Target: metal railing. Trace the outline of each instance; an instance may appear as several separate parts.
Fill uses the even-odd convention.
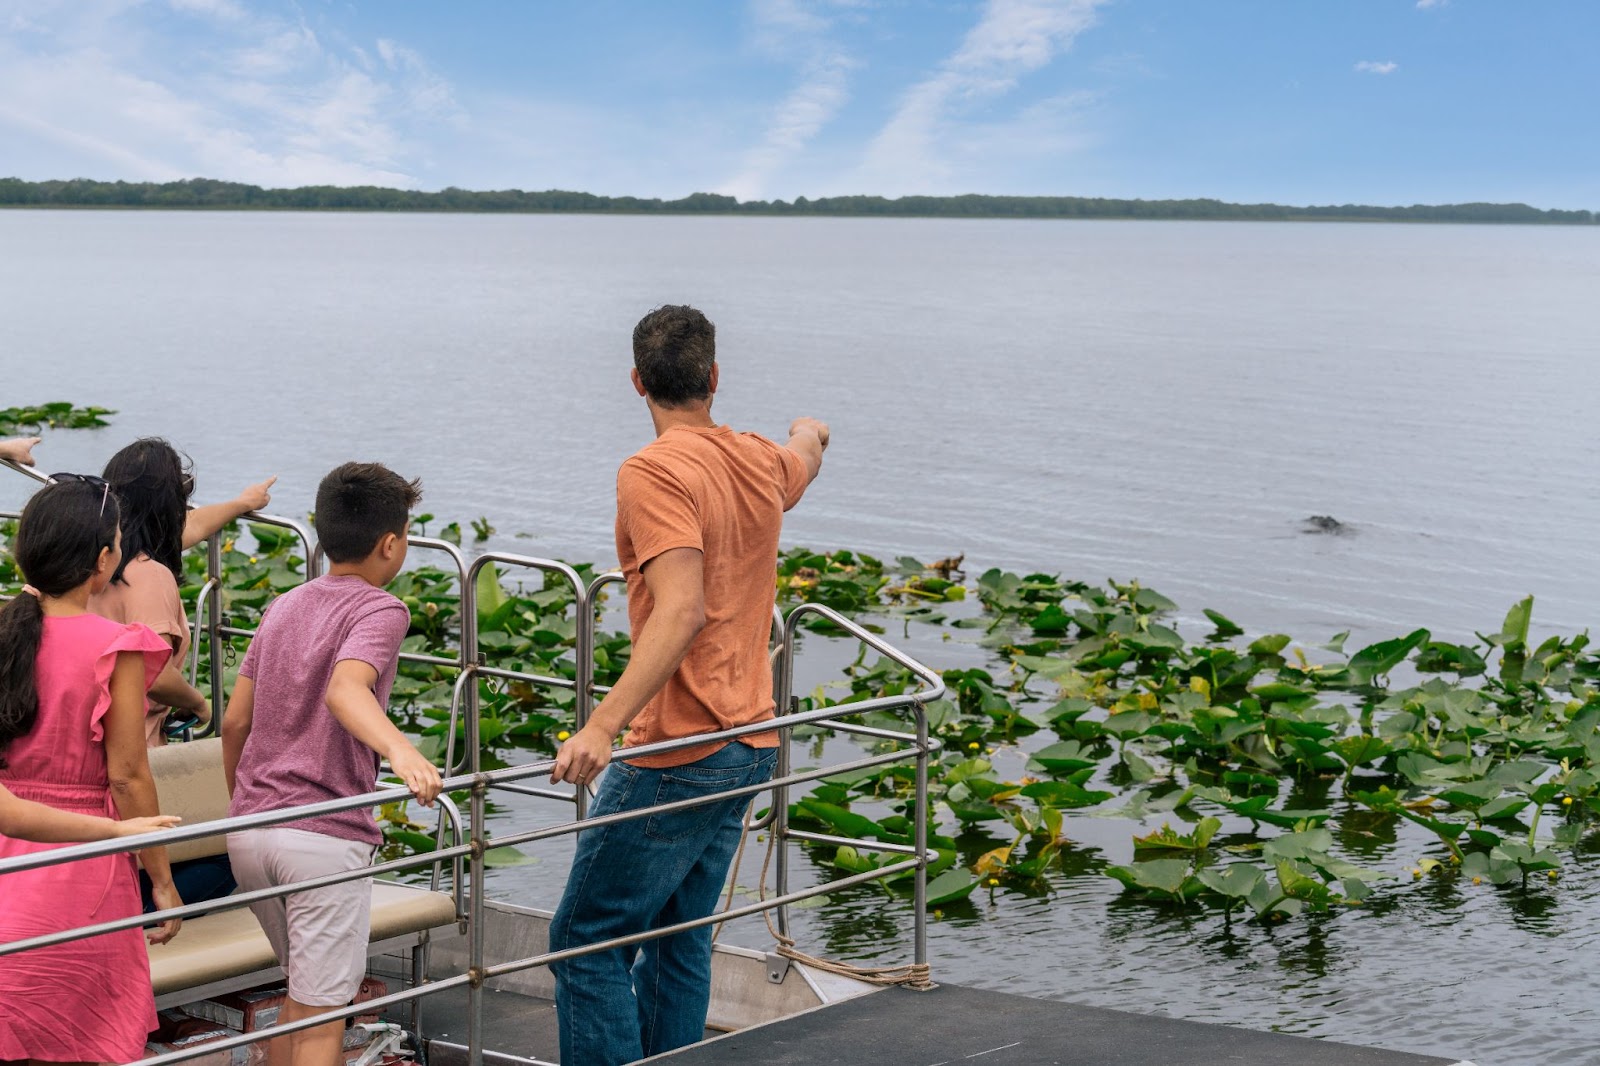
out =
[[[455,830],[455,840],[426,853],[378,863],[357,870],[59,932],[0,945],[0,956],[180,918],[191,918],[264,900],[378,875],[432,866],[436,885],[444,864],[467,861],[465,904],[462,877],[452,878],[458,917],[467,921],[468,973],[419,983],[394,993],[322,1015],[143,1060],[144,1066],[164,1066],[358,1014],[369,1014],[463,985],[469,990],[468,1038],[469,1062],[481,1066],[483,1049],[483,987],[486,980],[774,909],[785,932],[789,904],[904,872],[914,872],[914,962],[926,963],[926,867],[935,857],[926,850],[927,765],[940,743],[928,737],[925,704],[944,695],[940,676],[830,609],[804,604],[786,618],[785,642],[792,650],[797,621],[806,614],[818,614],[916,674],[926,686],[920,691],[787,713],[771,721],[618,751],[617,760],[664,754],[688,747],[818,724],[911,745],[830,766],[796,772],[787,766],[786,746],[779,744],[779,773],[770,781],[689,799],[493,837],[487,833],[485,813],[488,794],[552,772],[553,760],[447,777],[441,799],[441,835],[447,824]],[[583,946],[490,964],[484,955],[485,855],[490,848],[543,841],[597,827],[769,791],[774,792],[776,854],[782,859],[788,840],[832,843],[907,857],[871,870],[791,891],[785,862],[779,863],[774,896],[698,919]],[[803,832],[788,828],[785,798],[791,787],[852,771],[908,760],[915,760],[918,781],[913,814],[917,829],[912,846]],[[387,788],[355,797],[196,824],[136,837],[65,847],[0,861],[0,877],[52,865],[290,822],[308,817],[402,801],[411,795],[405,788]],[[870,710],[907,710],[915,720],[915,733],[864,727],[840,721]],[[468,789],[470,805],[466,828],[447,792]]]
[[[460,670],[453,686],[444,757],[446,777],[434,850],[335,875],[1,944],[0,956],[179,918],[198,917],[272,898],[379,875],[432,867],[431,885],[436,891],[449,864],[457,919],[467,922],[468,973],[435,980],[426,977],[406,989],[322,1015],[143,1060],[143,1066],[164,1066],[345,1018],[416,1002],[449,988],[468,987],[468,1066],[481,1066],[483,1053],[483,987],[486,980],[766,911],[775,911],[780,935],[790,937],[790,904],[902,873],[913,872],[913,962],[927,963],[927,867],[935,857],[927,848],[929,761],[942,745],[929,734],[926,704],[945,695],[941,675],[828,607],[808,602],[775,617],[774,684],[777,715],[773,720],[615,752],[618,762],[777,731],[784,741],[796,727],[817,726],[893,744],[893,748],[827,767],[794,771],[788,744],[780,741],[774,778],[764,783],[595,818],[586,818],[587,793],[537,787],[530,782],[552,772],[553,759],[483,772],[479,683],[486,679],[515,680],[574,692],[574,716],[579,729],[587,721],[595,698],[609,690],[594,682],[594,653],[601,591],[623,580],[619,573],[602,573],[586,584],[575,569],[560,561],[489,552],[468,564],[457,546],[447,541],[413,536],[411,546],[443,551],[453,560],[459,585],[460,649],[456,658],[405,652],[403,661]],[[492,848],[545,841],[597,827],[770,791],[774,798],[768,814],[746,824],[749,832],[771,827],[774,855],[774,896],[698,919],[566,950],[491,963],[484,957],[485,855]],[[479,646],[478,579],[486,567],[502,565],[554,575],[572,588],[576,616],[573,679],[488,664]],[[907,761],[914,761],[913,831],[910,845],[795,830],[789,825],[788,798],[794,787],[851,771]],[[802,621],[815,615],[912,673],[923,686],[911,692],[803,710],[793,696],[795,653]],[[60,848],[0,861],[0,894],[4,876],[50,865],[126,852],[406,800],[411,794],[403,788],[386,788],[355,797],[191,825],[136,837]],[[798,889],[790,889],[789,842],[837,844],[904,858],[873,869]],[[575,804],[575,819],[491,838],[486,825],[487,799],[492,791]],[[220,539],[209,544],[205,626],[211,649],[214,731],[224,709],[221,641],[255,631],[223,624]],[[294,530],[306,546],[307,579],[320,572],[321,550],[298,522],[252,514],[247,519]],[[871,711],[900,711],[912,719],[910,732],[844,721]],[[460,790],[470,793],[466,820],[447,793]],[[455,746],[458,723],[464,723],[461,756]]]

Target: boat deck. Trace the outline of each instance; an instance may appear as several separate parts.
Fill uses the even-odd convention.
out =
[[[860,1066],[954,1066],[971,1062],[981,1066],[1408,1066],[1472,1066],[1461,1060],[1366,1047],[945,985],[928,992],[889,989],[730,1034],[647,1061],[676,1066]],[[485,1002],[485,1061],[492,1066],[523,1066],[558,1062],[553,1003],[509,992],[493,992]],[[447,994],[428,1002],[429,1066],[462,1066],[465,1062],[465,994]]]

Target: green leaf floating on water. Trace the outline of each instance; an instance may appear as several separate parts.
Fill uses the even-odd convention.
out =
[[[1057,809],[1066,809],[1095,806],[1111,798],[1113,794],[1109,791],[1089,790],[1068,781],[1035,782],[1021,789],[1022,795]]]
[[[1030,760],[1053,773],[1069,773],[1086,768],[1096,766],[1100,760],[1078,742],[1069,740],[1054,743],[1033,753]]]
[[[1474,811],[1478,811],[1500,796],[1504,786],[1498,781],[1486,779],[1455,785],[1438,793],[1439,798],[1456,807]]]
[[[1190,875],[1190,867],[1187,860],[1177,859],[1159,859],[1133,863],[1129,866],[1110,865],[1105,872],[1129,888],[1177,900],[1187,899],[1198,893],[1202,886],[1198,880]]]
[[[500,583],[497,568],[492,562],[482,568],[477,576],[475,589],[480,617],[491,616],[505,604],[506,598],[504,590]]]
[[[969,897],[979,882],[970,872],[964,869],[950,869],[939,875],[928,883],[926,901],[929,906],[937,906]]]
[[[1386,676],[1413,651],[1429,639],[1430,633],[1425,629],[1418,629],[1406,636],[1376,643],[1360,650],[1350,659],[1349,676],[1351,684],[1358,687],[1372,684],[1377,678]]]
[[[1390,744],[1380,737],[1363,734],[1342,739],[1332,746],[1333,751],[1351,770],[1377,762],[1385,757],[1392,750]]]
[[[293,531],[279,527],[249,522],[248,527],[260,550],[264,555],[280,549],[291,549],[299,545],[299,538]]]
[[[1216,640],[1223,640],[1243,634],[1244,630],[1230,619],[1219,612],[1206,608],[1202,612],[1213,624],[1215,628],[1209,639]]]
[[[1222,790],[1206,786],[1195,788],[1195,796],[1223,807],[1237,814],[1255,821],[1290,829],[1302,823],[1320,823],[1332,816],[1329,810],[1272,810],[1270,805],[1275,797],[1262,795],[1239,799]]]
[[[1146,835],[1133,837],[1135,851],[1148,850],[1163,850],[1204,851],[1222,825],[1221,820],[1207,815],[1189,833],[1179,833],[1166,823],[1160,829]]]
[[[1278,656],[1288,645],[1292,638],[1286,634],[1269,634],[1261,637],[1251,643],[1247,648],[1252,655],[1267,658]]]
[[[533,864],[539,861],[536,857],[527,854],[514,847],[505,846],[491,848],[485,851],[483,861],[485,866],[489,868],[503,868]]]
[[[1196,876],[1202,884],[1225,898],[1243,901],[1248,900],[1265,878],[1263,871],[1250,863],[1235,863],[1224,867],[1208,867],[1199,871]]]
[[[801,812],[826,825],[831,830],[839,835],[863,839],[877,838],[882,830],[876,821],[839,806],[808,797],[800,800],[797,806]]]

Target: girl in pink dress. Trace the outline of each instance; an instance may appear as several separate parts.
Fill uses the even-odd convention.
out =
[[[146,819],[157,815],[157,798],[145,754],[145,692],[171,654],[170,646],[143,626],[117,623],[86,612],[89,596],[104,585],[120,559],[117,501],[98,478],[56,474],[57,483],[37,491],[23,512],[14,544],[15,558],[31,585],[0,611],[0,784],[16,797],[73,814]],[[157,1026],[146,949],[138,928],[0,958],[0,1060],[124,1063],[142,1057],[147,1034]],[[141,913],[133,857],[123,854],[0,876],[0,944]],[[142,850],[139,859],[152,878],[157,902],[162,908],[179,906],[164,848]],[[53,847],[0,837],[0,860]],[[173,920],[149,932],[152,943],[169,941],[181,924]]]

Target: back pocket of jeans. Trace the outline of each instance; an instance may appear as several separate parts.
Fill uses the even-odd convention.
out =
[[[664,772],[654,802],[658,805],[712,795],[741,784],[745,773],[742,769],[710,769],[687,767]],[[713,822],[727,809],[727,801],[709,801],[676,811],[653,814],[647,819],[645,831],[648,836],[662,842],[677,842],[711,830]]]

